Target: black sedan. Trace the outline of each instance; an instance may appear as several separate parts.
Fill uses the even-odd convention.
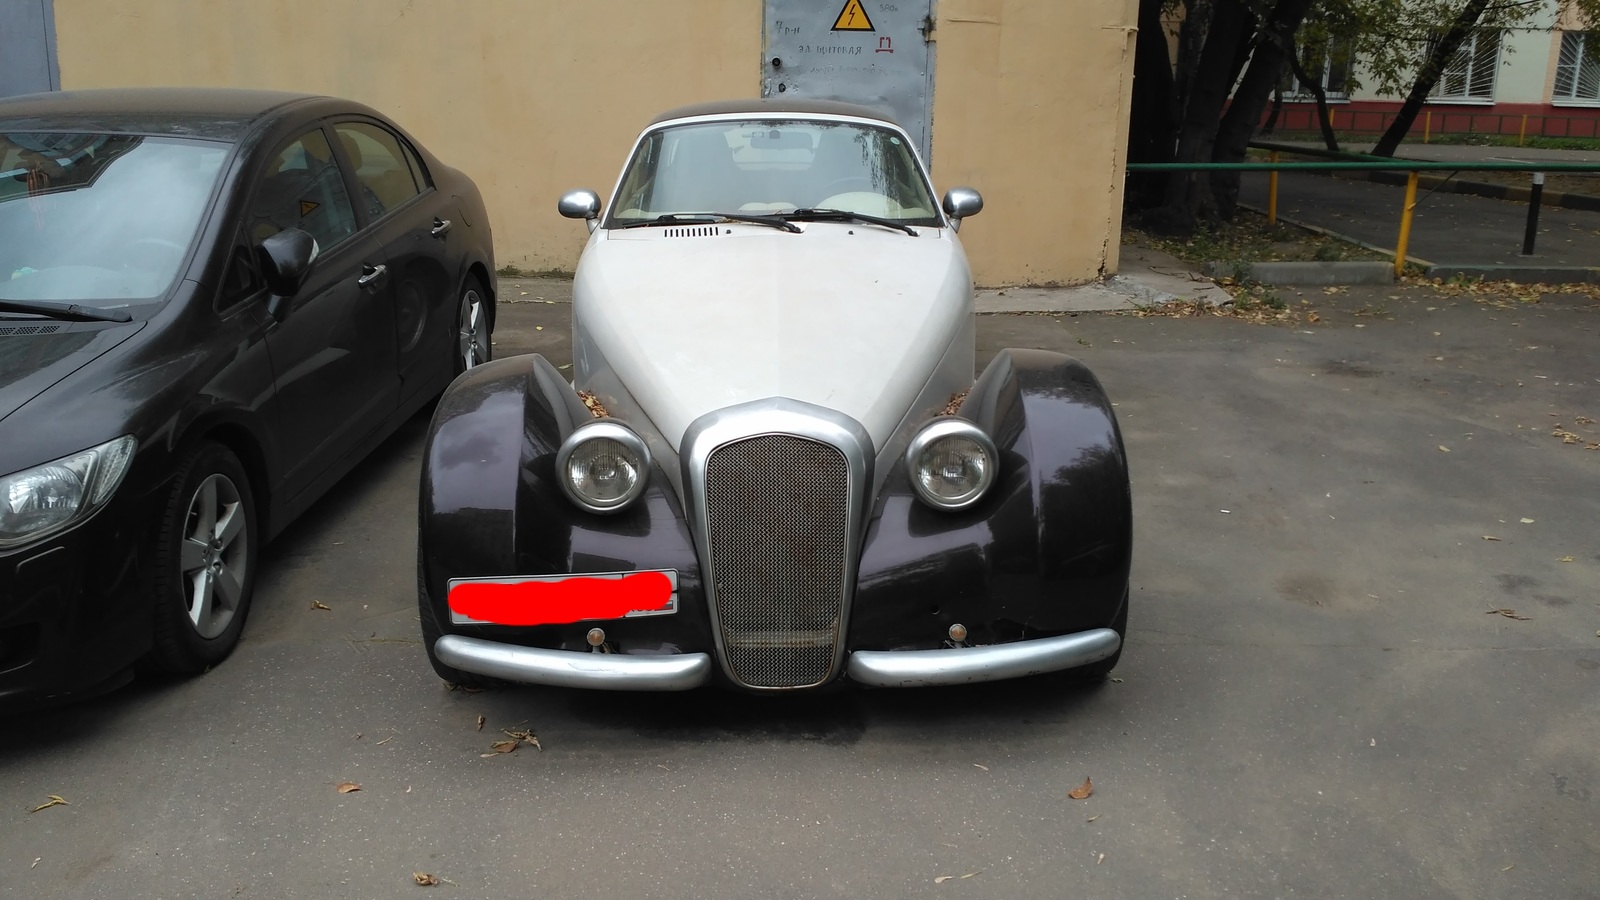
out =
[[[496,283],[489,221],[478,191],[465,175],[442,164],[393,123],[362,105],[325,97],[235,90],[153,89],[57,93],[0,100],[0,707],[105,690],[141,661],[174,673],[198,673],[226,658],[240,638],[259,571],[261,547],[465,370],[490,357]]]

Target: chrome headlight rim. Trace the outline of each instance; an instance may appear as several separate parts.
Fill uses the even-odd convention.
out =
[[[986,496],[996,480],[999,461],[998,451],[991,437],[976,425],[965,419],[954,416],[940,416],[922,427],[912,439],[905,452],[904,461],[908,479],[916,496],[929,507],[944,511],[957,511],[969,508],[978,503]],[[982,478],[976,488],[957,498],[942,497],[927,491],[918,476],[923,455],[937,442],[947,437],[959,437],[972,441],[986,458]]]
[[[0,505],[15,502],[11,494],[17,485],[32,478],[41,478],[52,468],[63,469],[80,477],[75,505],[63,517],[26,531],[9,532],[5,530],[5,512],[0,509],[0,551],[8,551],[32,545],[79,526],[107,505],[126,476],[139,443],[132,435],[122,435],[104,443],[17,471],[0,475]],[[82,467],[81,476],[73,466]]]
[[[644,492],[648,484],[652,461],[648,445],[634,430],[620,422],[607,418],[592,421],[576,428],[561,444],[555,460],[556,474],[563,492],[573,504],[586,511],[602,515],[618,513],[630,507]],[[572,455],[584,444],[595,439],[608,439],[616,442],[635,456],[639,475],[635,482],[622,496],[610,501],[596,501],[580,494],[573,484],[568,468]]]

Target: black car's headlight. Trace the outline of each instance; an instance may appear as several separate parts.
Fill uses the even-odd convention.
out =
[[[912,486],[919,498],[929,505],[939,509],[956,510],[967,508],[981,499],[995,480],[998,466],[998,455],[991,437],[970,422],[954,417],[937,418],[922,428],[912,440],[906,451],[905,462]]]
[[[106,443],[48,463],[0,477],[0,550],[33,542],[70,527],[93,514],[107,502],[125,474],[137,444],[133,436],[122,436]]]
[[[607,419],[590,422],[576,429],[560,446],[556,459],[557,475],[566,494],[577,506],[596,513],[612,513],[624,509],[643,493],[651,466],[651,458],[646,444],[632,429],[615,421]]]

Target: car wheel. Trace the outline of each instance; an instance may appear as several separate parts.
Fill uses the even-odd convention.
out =
[[[160,670],[183,674],[199,673],[222,661],[234,650],[245,623],[254,587],[259,546],[256,511],[250,483],[235,454],[220,444],[208,442],[194,450],[181,468],[160,523],[154,557],[154,643],[150,659]]]
[[[422,560],[419,552],[418,563],[418,610],[423,644],[430,664],[437,675],[446,682],[452,685],[469,688],[485,688],[500,684],[495,679],[456,669],[443,663],[435,654],[434,645],[442,633],[435,616],[423,571]]]
[[[480,364],[490,361],[493,355],[492,340],[490,329],[490,300],[487,291],[475,276],[469,276],[461,292],[458,307],[454,370],[457,375]]]

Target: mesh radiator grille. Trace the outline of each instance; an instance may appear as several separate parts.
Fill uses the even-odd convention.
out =
[[[848,470],[844,456],[831,445],[789,435],[764,435],[720,446],[708,458],[705,480],[710,572],[715,592],[716,615],[729,668],[736,679],[749,686],[775,688],[803,687],[825,682],[833,673],[839,640],[849,535]]]

